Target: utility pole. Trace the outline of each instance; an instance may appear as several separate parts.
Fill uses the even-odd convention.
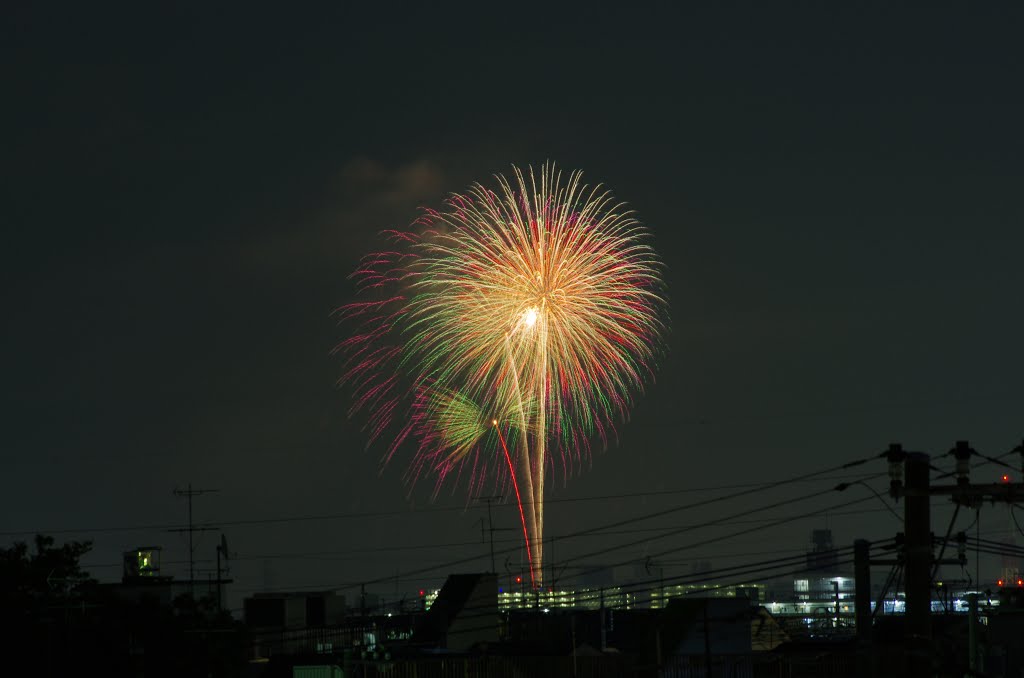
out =
[[[906,590],[906,608],[905,637],[907,645],[908,675],[912,678],[925,678],[931,675],[931,616],[930,611],[932,551],[930,520],[929,473],[930,459],[928,454],[915,452],[907,454],[905,462],[906,483],[904,492],[905,500],[904,516],[906,541],[905,554]]]
[[[969,646],[968,650],[969,660],[969,667],[972,675],[976,675],[979,668],[977,639],[978,609],[978,593],[974,592],[968,594],[969,614]]]
[[[858,643],[859,675],[865,678],[873,676],[874,663],[872,655],[872,621],[870,571],[870,543],[863,539],[858,539],[854,543],[855,599],[856,630]]]
[[[193,522],[192,497],[220,491],[215,489],[201,489],[193,490],[190,482],[186,490],[173,490],[173,495],[187,498],[187,507],[188,528],[183,528],[171,529],[170,532],[188,532],[189,544],[189,574],[190,590],[194,596],[193,584],[194,580],[194,532],[211,531],[217,529],[211,526],[196,528]]]
[[[230,555],[226,538],[222,532],[220,542],[216,547],[217,561],[217,577],[216,581],[217,589],[217,598],[218,612],[223,612],[223,585],[231,582],[222,578],[222,573],[225,571],[230,572],[228,565],[231,556]],[[224,566],[222,568],[222,558],[224,562]]]
[[[981,456],[964,441],[957,441],[950,453],[956,460],[956,485],[931,486],[929,475],[929,455],[922,453],[905,453],[899,444],[892,444],[887,453],[891,478],[890,493],[894,499],[906,498],[904,517],[905,542],[906,604],[907,678],[923,678],[931,675],[933,652],[931,640],[931,594],[932,566],[947,564],[966,565],[966,535],[957,534],[958,556],[955,560],[934,559],[931,552],[930,496],[948,496],[957,507],[978,508],[984,501],[1014,503],[1024,502],[1024,483],[1010,482],[1006,477],[1002,483],[971,484],[969,477],[971,456]],[[1021,455],[1021,468],[1024,473],[1024,443],[1013,449]],[[999,459],[984,458],[1006,466]],[[904,486],[901,471],[905,471],[906,481]]]
[[[222,611],[223,607],[221,578],[222,580],[221,553],[221,545],[218,544],[216,550],[217,562],[216,569],[217,601],[218,613]]]

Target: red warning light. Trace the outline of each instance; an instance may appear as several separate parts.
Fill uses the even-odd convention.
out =
[[[421,597],[425,595],[425,591],[422,589],[420,589],[419,592],[419,594]]]
[[[517,576],[516,579],[516,583],[520,583],[522,582],[522,578],[521,576]]]
[[[1002,477],[1002,482],[1007,483],[1011,482],[1010,481],[1010,478],[1008,474],[1003,474]]]

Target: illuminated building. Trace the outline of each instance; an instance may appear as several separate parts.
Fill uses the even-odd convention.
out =
[[[723,586],[712,583],[695,584],[665,585],[651,591],[650,598],[650,608],[664,608],[671,599],[689,596],[724,598],[746,597],[751,603],[756,605],[765,598],[765,584],[744,584]]]
[[[551,589],[534,592],[528,591],[507,591],[499,588],[498,605],[500,610],[505,611],[516,609],[539,609],[543,610],[564,609],[598,610],[602,608],[632,609],[636,607],[636,597],[634,593],[624,591],[620,585],[600,588],[562,589]]]

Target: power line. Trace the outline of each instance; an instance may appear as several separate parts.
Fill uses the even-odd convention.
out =
[[[872,456],[837,466],[796,477],[768,483],[721,486],[729,489],[737,487],[753,488],[753,491],[742,491],[632,518],[558,537],[562,539],[593,537],[603,537],[613,533],[610,528],[633,524],[679,511],[737,498],[799,482],[821,482],[825,474],[858,466],[876,457]],[[603,495],[604,498],[638,496],[649,496],[655,494],[707,491],[712,488],[684,488],[686,489],[655,492],[643,492],[614,495]],[[480,555],[439,564],[433,567],[417,570],[407,574],[418,574],[479,560]],[[642,528],[634,527],[627,531],[630,534],[645,530],[670,533],[663,536],[671,536],[672,531],[694,529],[694,525],[681,528]],[[768,527],[799,519],[805,519],[816,514],[801,514],[800,516],[785,518],[767,526]],[[459,510],[466,510],[465,508],[439,507],[428,512]],[[597,499],[595,496],[573,499],[567,499],[558,501],[589,501]],[[394,581],[395,577],[386,577],[363,583],[378,583],[384,581]],[[379,512],[388,515],[409,515],[406,511]],[[711,523],[701,523],[703,527],[725,523],[727,518]],[[828,492],[824,492],[806,496],[801,499],[806,500]],[[271,519],[275,522],[287,520],[297,520],[306,518],[288,518],[284,519]],[[858,478],[873,478],[883,474],[872,474],[865,476],[858,476]],[[366,514],[341,514],[345,517],[366,516]],[[516,551],[518,547],[507,549],[502,554]],[[723,537],[717,540],[730,538],[738,535],[734,534]],[[393,547],[397,550],[416,547]],[[612,549],[629,547],[627,544]],[[692,544],[683,548],[692,548]],[[752,531],[746,529],[743,533]],[[597,553],[608,552],[603,550]],[[578,561],[579,557],[572,560]]]
[[[235,527],[311,521],[384,518],[450,512],[466,512],[472,508],[468,505],[388,511],[333,513],[251,519],[217,520],[216,527]],[[645,491],[566,498],[554,498],[545,500],[546,505],[610,500],[718,491],[733,489],[764,488],[767,484],[775,487],[775,483],[762,482],[683,488],[671,490]],[[155,523],[147,524],[49,529],[14,530],[0,531],[0,535],[14,536],[42,534],[52,535],[63,534],[184,529],[180,523]],[[783,484],[876,477],[877,474],[857,474],[820,478],[804,477],[776,482]],[[495,508],[516,509],[514,503],[495,504]],[[197,523],[201,527],[215,527],[213,523]]]
[[[234,560],[250,561],[269,560],[321,560],[331,562],[340,562],[366,559],[362,554],[385,553],[422,550],[445,550],[454,548],[469,547],[480,548],[480,541],[461,541],[411,545],[375,547],[303,552],[275,552],[233,556]],[[660,532],[687,527],[699,527],[704,524],[686,524],[654,528],[638,528],[595,533],[584,535],[553,535],[553,539],[560,540],[591,538],[604,538],[609,535],[634,534],[641,532]],[[696,555],[691,559],[709,559],[735,557],[749,555],[790,552],[788,548],[771,551],[732,553],[716,553]],[[849,516],[885,512],[888,508],[870,508],[857,510],[828,512],[830,516]],[[755,524],[762,525],[775,519],[770,518],[755,518],[724,522],[720,525],[745,524]],[[122,567],[123,563],[84,563],[83,568],[88,569]],[[820,517],[819,513],[802,513],[788,517],[791,521],[810,520]],[[494,540],[498,544],[518,544],[521,540],[515,538],[499,539]],[[1006,530],[985,531],[985,535],[1010,534]],[[165,562],[165,564],[185,564],[187,560]],[[212,559],[198,559],[196,563],[211,563]],[[335,558],[331,556],[353,556],[350,558]]]
[[[805,501],[837,491],[841,491],[842,485],[829,489],[795,498],[784,499],[758,508],[752,511],[764,511],[799,502]],[[696,527],[689,526],[671,530],[655,538],[660,539],[703,527],[712,526],[747,515],[753,510],[745,510],[726,517],[705,522]],[[589,557],[596,554],[643,544],[651,539],[640,539],[613,547],[609,549],[605,549],[566,560],[562,564]],[[841,504],[835,507],[838,508],[863,502],[867,498]],[[782,522],[789,522],[797,518],[787,518]],[[769,527],[773,525],[783,523],[772,523]],[[764,529],[760,527],[754,529]]]
[[[372,547],[300,552],[271,552],[232,556],[235,561],[285,560],[316,560],[330,562],[347,562],[365,559],[365,554],[382,554],[426,550],[447,550],[455,548],[480,548],[481,541],[446,542],[395,546]],[[554,540],[585,539],[600,539],[611,535],[634,534],[642,532],[661,532],[683,528],[701,527],[705,524],[689,523],[691,524],[651,528],[636,528],[629,530],[618,530],[581,535],[551,535]],[[828,516],[850,516],[886,512],[887,508],[870,508],[857,510],[829,512]],[[770,523],[774,518],[754,518],[722,522],[721,525]],[[692,557],[709,559],[747,555],[752,553],[716,553]],[[123,563],[89,563],[82,566],[87,569],[121,567]],[[801,520],[812,520],[820,517],[818,513],[803,513],[788,517],[794,522]],[[514,538],[496,538],[495,544],[519,544],[522,540]],[[187,560],[163,562],[168,565],[185,564]],[[764,551],[756,553],[777,553],[788,552],[787,548],[773,551]],[[212,559],[196,559],[197,563],[210,563]],[[984,534],[1003,534],[1007,531],[992,531]]]
[[[405,578],[425,574],[452,567],[478,561],[484,556],[478,555],[437,564],[407,571],[388,577],[377,578],[358,583],[352,582],[327,584],[315,586],[301,587],[301,589],[316,590],[332,589],[339,590],[346,590],[359,586],[379,583],[392,582],[400,578]],[[751,528],[727,535],[706,540],[667,550],[657,555],[663,555],[687,548],[706,545],[758,530],[783,524],[804,518],[808,514],[802,514],[797,517],[789,517],[778,520],[768,525]],[[873,498],[863,497],[858,499],[827,507],[823,510],[830,510],[868,501]],[[605,548],[586,555],[586,558],[617,550],[623,546]],[[797,500],[787,500],[778,504],[801,500],[806,500],[835,490],[831,489],[824,492],[813,493]],[[518,547],[498,552],[502,555],[513,552],[519,548]],[[567,539],[590,531],[585,530],[575,535],[568,535]],[[634,561],[628,560],[613,566],[627,564]],[[291,590],[290,587],[279,590]]]
[[[463,541],[397,546],[390,546],[293,553],[268,553],[236,556],[235,560],[296,559],[316,559],[333,560],[328,556],[341,556],[357,554],[386,553],[420,550],[442,550],[454,548],[469,547],[479,548],[481,543],[477,541]],[[550,538],[560,541],[574,539],[601,539],[608,536],[625,534],[632,535],[642,532],[661,532],[685,528],[696,528],[706,526],[706,523],[688,523],[690,524],[647,528],[635,528],[628,530],[613,530],[582,534],[551,535]],[[857,510],[832,512],[832,516],[858,515],[870,513],[886,512],[886,508],[873,508]],[[760,524],[771,522],[772,518],[753,518],[733,521],[723,521],[721,525],[732,524]],[[512,538],[498,538],[493,541],[497,544],[520,544],[522,539]],[[794,520],[818,518],[817,514],[802,513],[790,517]]]
[[[803,518],[803,515],[795,517],[789,517],[776,520],[766,525],[757,526],[731,533],[727,535],[712,538],[678,547],[671,548],[649,556],[651,558],[657,558],[686,549],[698,546],[703,546],[739,536],[758,530],[762,530],[792,522]],[[862,498],[834,505],[816,513],[820,514],[833,508],[844,507],[871,500],[869,497]],[[623,561],[611,566],[614,567],[627,564],[631,561]]]
[[[479,542],[455,542],[446,544],[382,547],[366,549],[352,549],[345,551],[323,551],[307,553],[279,554],[258,554],[236,557],[237,560],[262,560],[278,558],[289,559],[312,559],[336,562],[341,561],[366,560],[366,556],[352,555],[380,552],[389,552],[419,549],[446,549],[462,547],[479,547]],[[771,522],[791,522],[818,517],[819,513],[802,513],[788,516],[780,520],[772,518],[761,518],[723,522],[719,524],[746,523],[757,523],[762,526],[754,529],[764,528],[762,523]],[[863,511],[834,512],[830,515],[849,515],[884,511],[886,509],[867,509]],[[736,557],[750,553],[702,554],[700,558]],[[609,534],[636,534],[637,528],[632,530]],[[519,543],[514,539],[497,540],[498,543]],[[335,558],[325,557],[333,555],[351,555],[352,557]],[[869,502],[869,498],[862,498],[849,503]],[[756,552],[760,553],[776,553],[789,552],[787,550]],[[599,538],[607,535],[603,533],[583,537]],[[603,569],[612,567],[615,565],[607,564],[594,569]],[[651,531],[663,532],[667,528],[657,527]],[[570,536],[554,537],[559,540],[572,538]],[[699,527],[704,525],[692,523],[687,527]],[[388,578],[386,582],[394,582],[395,578]],[[474,561],[484,556],[473,556]],[[437,567],[444,566],[441,562]]]
[[[703,506],[737,496],[738,495],[726,495],[726,496],[643,515],[638,517],[622,520],[597,528],[593,528],[568,535],[567,538],[593,533],[598,530],[613,527],[618,527],[684,510]],[[475,561],[478,557],[460,559],[436,566],[403,573],[405,576],[424,573],[447,567],[464,564]],[[778,487],[798,480],[828,473],[838,469],[835,467],[818,472],[804,475],[797,478],[775,482],[761,486],[757,491]],[[837,468],[845,468],[867,462],[872,457],[842,465]],[[812,498],[833,491],[829,491],[814,493],[803,498],[804,499]],[[376,583],[389,580],[390,578],[372,580],[364,583]],[[518,549],[505,550],[502,555],[513,552]],[[598,555],[607,551],[607,549],[589,555]],[[343,588],[351,588],[350,585]]]
[[[993,458],[976,452],[972,449],[972,456],[980,457],[984,460],[970,464],[970,468],[974,469],[991,463],[1009,468],[1016,471],[1020,470],[1013,467],[1001,461],[1007,457],[1014,454],[1020,454],[1020,448],[1019,446],[1005,453]],[[957,475],[956,468],[954,470],[937,475],[934,479],[936,480]],[[950,451],[941,456],[950,456],[954,453]]]

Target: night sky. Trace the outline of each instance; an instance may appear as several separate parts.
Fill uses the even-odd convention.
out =
[[[39,531],[96,542],[85,564],[102,581],[120,577],[119,552],[138,545],[163,544],[166,573],[187,576],[187,541],[168,529],[185,523],[185,503],[171,492],[188,484],[220,491],[195,498],[196,521],[220,526],[234,555],[232,606],[256,589],[327,588],[398,575],[373,589],[389,597],[442,582],[447,569],[406,578],[404,571],[488,552],[480,540],[482,510],[456,487],[431,500],[429,483],[408,494],[400,462],[380,470],[381,448],[366,449],[361,420],[348,420],[350,392],[336,385],[342,366],[328,352],[345,334],[330,312],[353,297],[349,274],[383,229],[406,226],[423,206],[510,167],[551,161],[609,186],[650,229],[666,267],[671,313],[668,355],[614,445],[566,485],[558,478],[548,495],[546,534],[563,534],[734,490],[646,494],[779,480],[877,454],[893,441],[940,456],[961,438],[994,457],[1022,440],[1024,159],[1024,23],[1021,11],[977,4],[948,9],[779,10],[764,3],[716,3],[715,10],[644,8],[629,2],[617,10],[476,4],[458,8],[336,6],[327,10],[125,7],[114,11],[66,2],[5,11],[0,27],[4,91],[2,152],[3,454],[0,536],[6,544]],[[805,550],[811,528],[832,527],[838,544],[889,537],[902,526],[866,488],[751,517],[809,516],[782,527],[673,555],[665,571],[684,572],[698,558],[720,566],[761,558],[745,554]],[[726,526],[586,559],[586,565],[621,562],[749,526],[733,520]],[[698,523],[771,501],[763,495],[676,514],[642,527]],[[554,545],[554,561],[632,539],[635,533]],[[197,540],[199,577],[209,577],[218,531]],[[982,531],[1008,538],[1006,508],[982,513]],[[854,515],[825,515],[821,506],[871,496]],[[787,487],[776,499],[827,489],[835,480]],[[514,508],[496,508],[496,527],[516,528]],[[503,548],[515,547],[514,531],[495,533]],[[980,468],[975,479],[994,480],[999,470]],[[885,472],[881,459],[857,471]]]

